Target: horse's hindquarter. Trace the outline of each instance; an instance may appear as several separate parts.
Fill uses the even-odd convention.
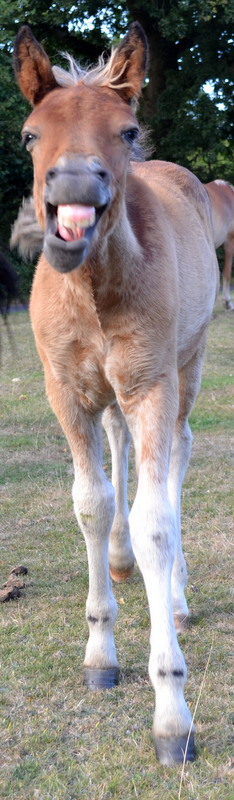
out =
[[[212,215],[215,248],[217,248],[225,243],[229,240],[233,242],[234,236],[234,188],[225,181],[217,180],[216,181],[212,181],[205,185],[206,190],[210,199]],[[232,252],[233,250],[233,243],[232,245]]]

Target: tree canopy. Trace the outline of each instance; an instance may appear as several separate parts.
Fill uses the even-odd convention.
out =
[[[24,0],[0,0],[0,36],[1,82],[0,90],[1,112],[0,141],[0,162],[1,170],[0,203],[1,210],[0,239],[7,243],[12,223],[23,195],[30,193],[32,178],[31,164],[20,145],[20,129],[29,110],[16,87],[12,69],[12,50],[16,34],[21,24],[29,24],[36,38],[41,41],[54,63],[61,63],[61,51],[67,51],[83,62],[95,62],[100,54],[109,50],[112,43],[125,33],[131,20],[138,20],[142,25],[149,41],[150,55],[148,75],[139,109],[140,120],[151,129],[154,157],[174,161],[191,168],[204,182],[219,176],[234,183],[233,155],[234,123],[233,99],[234,85],[234,0],[144,0],[120,0],[116,3],[111,0],[80,0],[76,6],[68,0],[48,2],[48,0]]]

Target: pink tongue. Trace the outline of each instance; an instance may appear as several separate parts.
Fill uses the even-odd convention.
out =
[[[59,205],[57,210],[58,232],[61,237],[62,238],[67,241],[75,240],[83,237],[86,228],[92,226],[95,221],[95,209],[90,206],[85,206],[78,204],[72,205]]]

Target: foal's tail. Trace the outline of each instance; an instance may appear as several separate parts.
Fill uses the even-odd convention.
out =
[[[41,252],[43,244],[43,232],[38,223],[36,218],[33,197],[24,198],[16,220],[12,228],[10,243],[10,248],[12,249],[17,248],[19,253],[22,258],[32,260],[35,256]]]

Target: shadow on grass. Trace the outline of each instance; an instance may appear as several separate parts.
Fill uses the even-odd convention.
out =
[[[209,605],[208,607],[201,609],[198,613],[192,614],[188,617],[187,622],[187,630],[197,626],[200,626],[208,620],[214,619],[219,620],[222,614],[223,615],[233,614],[233,604],[228,602],[217,605]]]
[[[133,684],[137,683],[152,688],[151,685],[147,670],[147,666],[143,667],[144,666],[140,667],[136,665],[137,666],[128,667],[125,669],[121,669],[120,676],[120,684]]]

